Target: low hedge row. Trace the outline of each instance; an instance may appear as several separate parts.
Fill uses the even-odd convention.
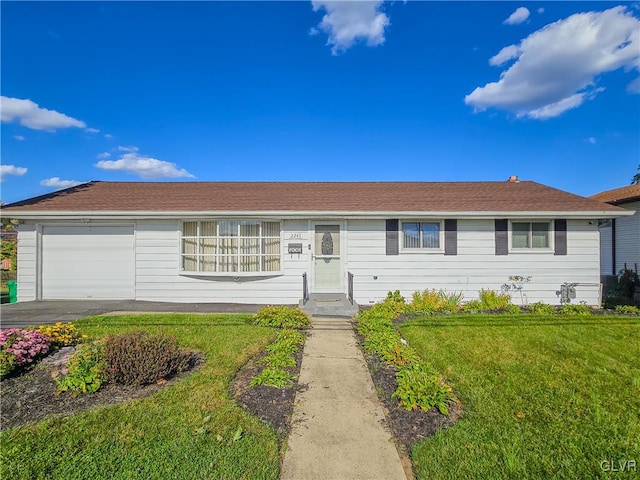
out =
[[[399,293],[389,293],[387,300],[374,305],[371,309],[360,312],[357,319],[357,332],[364,337],[363,347],[368,353],[377,355],[379,359],[392,366],[396,369],[396,378],[398,386],[392,397],[397,398],[400,406],[408,410],[420,409],[426,411],[435,406],[443,414],[448,414],[448,404],[453,401],[453,393],[451,388],[433,366],[420,358],[416,351],[408,345],[401,337],[393,325],[392,320],[404,312],[401,307],[402,303],[399,298]]]

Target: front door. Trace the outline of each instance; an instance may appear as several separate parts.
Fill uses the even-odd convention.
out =
[[[316,224],[314,227],[313,251],[314,273],[314,281],[313,290],[321,292],[342,292],[342,276],[341,243],[340,224]]]

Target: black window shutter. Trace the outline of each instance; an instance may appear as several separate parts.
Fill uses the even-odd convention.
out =
[[[444,255],[457,255],[457,219],[444,219],[445,239],[445,250]]]
[[[386,255],[399,255],[399,234],[398,230],[399,224],[399,219],[386,219]]]
[[[566,219],[555,219],[554,225],[555,245],[555,255],[567,255],[567,223]]]
[[[508,255],[508,219],[495,219],[495,255]]]

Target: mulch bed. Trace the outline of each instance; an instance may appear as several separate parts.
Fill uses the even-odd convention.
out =
[[[69,392],[56,393],[56,384],[52,375],[63,366],[64,361],[74,349],[67,347],[51,354],[30,370],[20,375],[4,379],[0,384],[2,408],[0,414],[0,429],[4,430],[39,421],[50,416],[68,416],[98,407],[117,404],[132,399],[146,397],[184,377],[192,373],[202,364],[202,358],[197,354],[193,354],[192,368],[167,380],[162,380],[155,384],[140,386],[130,386],[107,384],[95,393],[74,396]]]
[[[282,441],[289,434],[296,392],[300,391],[307,387],[296,382],[289,388],[280,389],[273,387],[261,385],[251,387],[249,382],[265,368],[261,361],[267,354],[263,353],[251,359],[239,370],[231,384],[230,390],[235,399],[248,411],[253,415],[274,428]],[[298,380],[303,354],[303,345],[295,355],[296,366],[286,369]]]
[[[194,360],[192,369],[165,381],[140,387],[108,384],[93,394],[74,396],[68,392],[55,394],[56,386],[52,374],[61,367],[61,358],[69,355],[70,350],[62,350],[50,355],[28,372],[18,376],[4,379],[0,384],[2,396],[2,408],[0,414],[0,429],[7,429],[39,421],[49,416],[67,416],[98,407],[116,404],[132,399],[146,397],[188,375],[201,365],[201,358]],[[449,415],[442,415],[435,407],[427,412],[406,410],[398,406],[398,401],[390,397],[397,387],[395,368],[382,362],[376,357],[363,352],[376,389],[386,412],[386,424],[407,456],[413,444],[456,422],[462,414],[462,408],[457,401],[449,405]],[[251,379],[264,368],[261,359],[267,354],[263,353],[253,358],[239,370],[231,384],[230,391],[236,401],[252,414],[273,427],[282,441],[289,434],[296,393],[307,387],[296,383],[289,388],[281,389],[265,386],[250,387]],[[304,348],[300,348],[296,355],[296,366],[289,369],[296,380],[299,375]],[[360,346],[363,339],[357,335]]]
[[[396,440],[403,454],[410,455],[412,446],[417,442],[435,434],[438,430],[446,428],[457,422],[462,415],[463,409],[459,401],[450,402],[448,406],[449,411],[448,415],[441,414],[435,406],[426,412],[419,410],[408,411],[400,406],[397,400],[391,397],[397,388],[396,373],[396,368],[381,361],[377,356],[369,354],[362,348],[364,338],[356,332],[356,336],[368,367],[379,398],[385,409],[386,423]]]

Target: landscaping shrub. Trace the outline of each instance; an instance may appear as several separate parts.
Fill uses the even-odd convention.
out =
[[[488,289],[481,289],[479,293],[479,299],[477,300],[470,301],[462,305],[462,310],[467,313],[503,312],[508,313],[517,313],[511,305],[511,296],[506,293],[501,293]],[[521,312],[517,306],[518,312]]]
[[[483,307],[483,311],[495,311],[504,310],[507,306],[511,304],[511,296],[506,293],[499,293],[495,291],[488,289],[481,289],[479,293],[479,299]]]
[[[115,336],[111,335],[106,337],[104,341],[105,360],[108,366],[108,380],[112,382],[127,385],[143,385],[152,383],[188,369],[192,361],[191,353],[180,350],[175,337],[158,334],[150,334],[144,331],[137,331]]]
[[[640,308],[630,305],[617,305],[614,309],[616,313],[621,314],[639,315],[640,313]]]
[[[80,346],[69,360],[66,368],[61,373],[63,376],[56,378],[57,390],[59,392],[70,390],[75,393],[91,393],[96,391],[105,383],[108,369],[105,359],[105,351],[103,343],[96,342]]]
[[[395,331],[391,320],[383,317],[375,317],[367,314],[368,311],[361,311],[358,318],[357,330],[359,334],[365,337],[374,332],[378,332],[387,330],[391,331]]]
[[[557,312],[554,306],[546,304],[542,302],[538,302],[531,304],[527,307],[527,311],[532,314],[539,315],[551,315]]]
[[[591,309],[587,305],[581,304],[564,304],[560,309],[560,314],[571,315],[591,315],[592,313]]]
[[[442,290],[438,291],[434,289],[420,292],[414,292],[412,296],[412,301],[409,305],[409,309],[411,313],[422,314],[430,314],[438,312],[447,313],[454,313],[458,311],[464,294],[453,292],[449,294]]]
[[[88,336],[82,335],[78,329],[70,322],[65,324],[61,322],[58,322],[53,325],[41,325],[35,330],[37,331],[50,339],[51,345],[53,348],[57,348],[75,345]]]
[[[265,368],[262,372],[254,377],[250,382],[250,386],[256,386],[260,385],[269,386],[277,388],[287,388],[292,385],[293,377],[290,373],[280,368]]]
[[[32,331],[15,328],[12,328],[0,331],[0,376],[6,376],[17,368],[29,366],[49,352],[50,348],[50,342],[47,337],[36,331]]]
[[[287,388],[291,386],[293,379],[293,375],[284,369],[297,366],[295,356],[299,349],[304,343],[305,337],[303,333],[290,329],[283,329],[278,334],[275,341],[264,349],[270,353],[262,361],[267,367],[259,374],[254,377],[249,384],[252,386],[263,385],[278,388]]]
[[[509,303],[511,304],[506,305],[502,310],[503,313],[508,314],[517,314],[522,313],[522,311],[520,307],[514,304]]]
[[[401,406],[408,410],[420,409],[425,412],[435,405],[442,414],[448,414],[448,410],[447,403],[453,400],[453,396],[451,387],[445,383],[444,379],[428,364],[422,361],[414,361],[400,368],[396,374],[398,385],[397,390],[392,394],[392,398],[397,398]]]
[[[310,320],[308,315],[297,308],[276,305],[278,306],[267,306],[260,309],[253,318],[254,323],[261,326],[283,328],[304,328],[310,326]]]
[[[624,269],[619,272],[616,284],[606,289],[604,297],[604,304],[605,308],[613,308],[618,305],[633,305],[637,302],[633,299],[635,289],[640,285],[640,278],[635,271],[628,269]]]

